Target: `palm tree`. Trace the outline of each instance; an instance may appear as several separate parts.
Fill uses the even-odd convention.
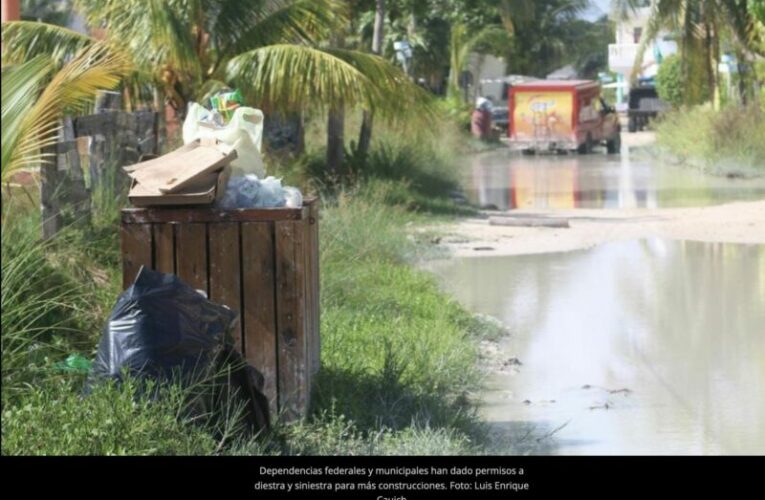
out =
[[[571,47],[572,41],[567,28],[588,5],[588,0],[501,0],[500,5],[500,14],[504,25],[513,36],[513,41],[508,50],[508,70],[516,73],[543,76],[560,65]]]
[[[229,0],[75,0],[75,5],[109,42],[128,53],[140,78],[149,79],[181,115],[190,100],[201,100],[229,84],[240,86],[244,93],[266,111],[300,111],[306,108],[325,111],[341,106],[357,106],[372,110],[385,119],[396,120],[428,105],[428,99],[400,70],[375,55],[346,49],[321,47],[318,43],[347,21],[343,5],[335,0],[257,0],[246,2]],[[61,27],[31,22],[3,23],[3,61],[26,60],[42,52],[62,62],[77,49],[96,42],[94,38],[81,35]]]
[[[382,46],[384,39],[385,9],[386,10],[385,0],[375,0],[375,11],[373,32],[371,49],[373,54],[382,55]],[[359,133],[358,152],[364,155],[368,152],[371,140],[374,114],[370,111],[364,109],[361,128]]]
[[[460,75],[468,63],[470,54],[474,52],[496,52],[509,45],[509,34],[505,27],[499,24],[486,26],[474,34],[470,34],[465,24],[456,24],[452,26],[450,38],[450,69],[448,89],[448,94],[453,98],[459,95],[460,81]]]
[[[753,50],[757,45],[754,41],[756,37],[754,16],[748,8],[748,0],[653,0],[651,4],[651,13],[636,56],[634,75],[638,76],[646,48],[656,37],[662,29],[669,29],[677,34],[683,63],[683,74],[688,90],[686,95],[689,102],[697,102],[701,98],[702,84],[705,80],[715,106],[719,105],[718,67],[720,59],[721,35],[726,29],[738,44],[748,50]],[[638,0],[613,0],[614,10],[627,15],[642,3]]]
[[[99,89],[115,88],[129,70],[126,60],[120,53],[108,49],[104,44],[96,43],[79,51],[58,70],[52,59],[40,54],[23,63],[2,67],[2,180],[6,181],[13,173],[47,160],[44,151],[46,147],[56,143],[58,138],[59,120],[64,111],[77,110],[87,104]]]

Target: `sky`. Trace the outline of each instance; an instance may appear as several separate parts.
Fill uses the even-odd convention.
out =
[[[610,8],[610,0],[591,0],[592,6],[586,11],[582,15],[583,18],[593,21],[597,19],[603,15],[608,13]]]

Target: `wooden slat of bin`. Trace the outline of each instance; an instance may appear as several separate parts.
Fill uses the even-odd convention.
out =
[[[264,376],[265,382],[264,393],[269,400],[271,413],[276,416],[279,407],[278,394],[280,390],[278,384],[276,319],[274,302],[275,274],[273,223],[263,222],[243,222],[241,226],[242,276],[242,292],[244,340],[244,351],[247,361],[260,371]]]
[[[186,224],[176,227],[175,249],[176,259],[176,274],[185,282],[196,289],[204,290],[209,296],[207,268],[207,257],[206,224]]]
[[[175,273],[190,285],[207,291],[218,302],[226,286],[219,275],[224,266],[238,267],[243,354],[250,363],[263,373],[265,380],[264,391],[270,402],[272,414],[288,421],[304,416],[309,405],[311,384],[319,366],[319,311],[318,204],[309,198],[302,209],[250,209],[235,217],[222,217],[204,221],[218,210],[186,208],[156,210],[156,219],[144,217],[151,209],[124,209],[122,222],[124,275],[125,286],[130,285],[140,265],[151,265],[158,270]],[[195,212],[184,218],[195,222],[186,222],[172,212]],[[137,219],[127,213],[140,211],[145,214]],[[238,226],[238,234],[234,234],[234,226]],[[291,218],[278,219],[286,214]],[[199,216],[200,210],[208,215]]]
[[[309,294],[312,299],[310,332],[313,338],[313,342],[310,353],[312,360],[314,374],[318,372],[320,368],[320,302],[319,247],[319,211],[318,202],[314,201],[310,206],[309,221],[310,240],[308,246],[309,251],[310,269],[311,273],[309,277],[310,287]]]
[[[123,267],[123,289],[128,287],[134,280],[141,266],[144,265],[150,268],[153,266],[152,257],[152,238],[151,225],[145,224],[121,227],[121,247]]]
[[[122,209],[122,222],[126,224],[165,223],[204,223],[227,222],[248,222],[290,220],[299,220],[307,217],[309,209],[307,206],[302,208],[241,209],[224,210],[213,208],[136,208]]]
[[[232,334],[237,349],[242,353],[241,305],[241,281],[239,265],[240,259],[239,236],[239,223],[222,223],[208,225],[209,271],[209,297],[211,301],[224,305],[240,314],[240,320]]]
[[[313,302],[311,292],[311,261],[309,252],[304,251],[299,255],[303,260],[303,265],[305,278],[303,281],[303,292],[305,307],[305,312],[303,320],[304,325],[306,350],[306,358],[305,362],[306,366],[306,387],[310,390],[314,373],[313,359],[311,355],[314,342],[312,331],[312,325],[313,311],[312,313]],[[310,244],[310,225],[303,223],[301,228],[303,233],[303,240],[307,246]]]
[[[154,269],[160,272],[174,274],[175,272],[175,256],[174,233],[174,227],[170,224],[153,224],[154,255]]]
[[[302,224],[289,221],[279,221],[275,223],[276,257],[276,291],[278,363],[280,408],[287,420],[292,420],[304,415],[308,402],[306,372],[306,342],[304,316],[304,236]]]

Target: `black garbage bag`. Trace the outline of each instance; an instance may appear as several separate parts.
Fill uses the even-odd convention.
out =
[[[86,394],[94,383],[107,379],[119,382],[125,373],[139,380],[155,380],[161,382],[178,382],[194,389],[189,411],[193,416],[214,415],[216,409],[233,402],[244,408],[243,419],[249,430],[255,432],[269,427],[267,398],[262,394],[263,377],[255,368],[247,364],[233,346],[231,331],[236,325],[237,313],[221,305],[212,302],[174,275],[161,273],[142,267],[132,285],[119,296],[103,331],[95,361],[91,369],[86,386]]]

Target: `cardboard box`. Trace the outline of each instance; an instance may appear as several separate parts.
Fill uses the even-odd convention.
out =
[[[229,163],[236,158],[236,150],[213,139],[204,139],[194,141],[160,157],[125,167],[125,171],[133,179],[128,198],[133,205],[138,207],[178,205],[210,205],[223,196],[230,173]]]
[[[134,179],[128,197],[132,205],[139,207],[181,205],[210,205],[221,199],[225,191],[230,174],[230,166],[225,166],[220,171],[209,173],[197,179],[180,192],[167,194],[155,189],[145,187]]]

